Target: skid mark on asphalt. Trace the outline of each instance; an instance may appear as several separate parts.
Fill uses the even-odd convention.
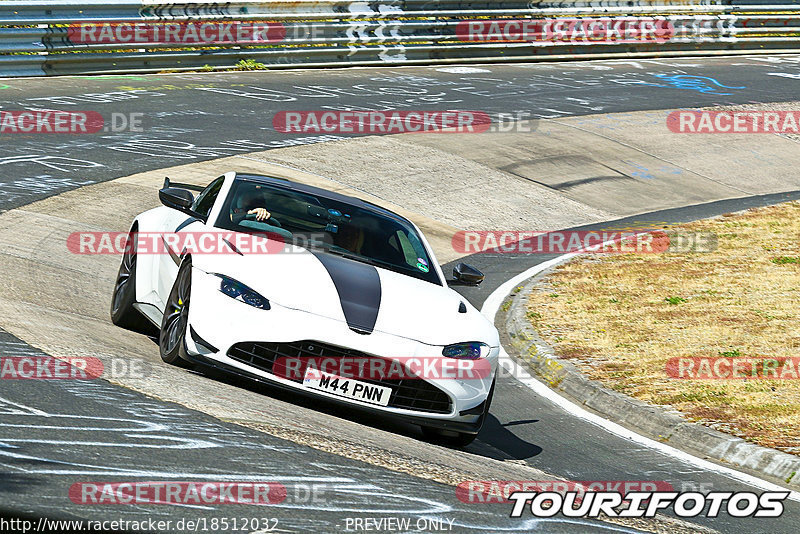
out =
[[[637,532],[628,528],[591,521],[531,520],[521,522],[507,518],[504,511],[458,502],[454,488],[349,460],[215,421],[177,405],[166,404],[100,380],[7,380],[0,401],[0,470],[9,482],[0,492],[7,506],[35,507],[41,513],[64,513],[93,518],[113,513],[115,518],[156,517],[175,517],[175,507],[143,504],[119,507],[77,505],[68,498],[68,489],[77,482],[172,481],[276,482],[287,486],[287,500],[258,512],[280,518],[280,527],[330,532],[349,517],[394,515],[412,520],[434,520],[452,523],[455,531],[502,532],[548,531],[565,532],[578,526],[584,532]],[[242,504],[211,505],[192,501],[174,505],[202,516],[253,514]],[[0,356],[41,356],[45,354],[0,331]],[[310,499],[310,488],[317,488],[324,498]],[[32,480],[48,480],[46,485],[33,484]]]

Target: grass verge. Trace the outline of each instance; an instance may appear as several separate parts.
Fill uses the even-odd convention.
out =
[[[715,252],[688,254],[594,254],[558,267],[532,290],[528,304],[528,317],[544,339],[554,346],[557,357],[571,360],[582,372],[609,388],[653,404],[673,407],[687,418],[760,444],[800,455],[800,379],[733,379],[691,380],[670,378],[666,363],[672,358],[772,358],[782,361],[800,354],[800,202],[792,202],[682,225],[680,230],[717,233],[719,246]]]

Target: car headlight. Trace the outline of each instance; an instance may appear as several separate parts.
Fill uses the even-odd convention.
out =
[[[462,359],[468,359],[473,360],[483,357],[487,357],[490,351],[490,347],[486,344],[481,342],[464,342],[445,346],[442,351],[443,356],[451,358]]]
[[[271,308],[269,300],[254,290],[242,283],[230,277],[216,273],[213,274],[221,279],[219,290],[226,295],[234,299],[259,309],[270,310]]]

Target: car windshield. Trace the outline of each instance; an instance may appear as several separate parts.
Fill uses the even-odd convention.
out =
[[[363,208],[321,196],[260,182],[237,178],[222,207],[216,224],[219,228],[249,233],[270,233],[280,235],[285,241],[310,247],[319,252],[341,256],[441,285],[428,254],[413,226],[401,218],[377,209]],[[270,214],[265,219],[263,210]]]

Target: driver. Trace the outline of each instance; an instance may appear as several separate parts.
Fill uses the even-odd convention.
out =
[[[364,240],[364,236],[361,229],[352,224],[343,224],[338,227],[338,231],[334,238],[334,243],[335,245],[348,251],[360,254],[362,245]]]
[[[248,189],[237,198],[235,203],[236,207],[232,208],[231,219],[233,223],[238,224],[245,219],[247,215],[255,215],[255,220],[260,221],[265,221],[271,217],[271,213],[267,209],[263,207],[265,203],[263,196],[257,187],[256,188]]]

